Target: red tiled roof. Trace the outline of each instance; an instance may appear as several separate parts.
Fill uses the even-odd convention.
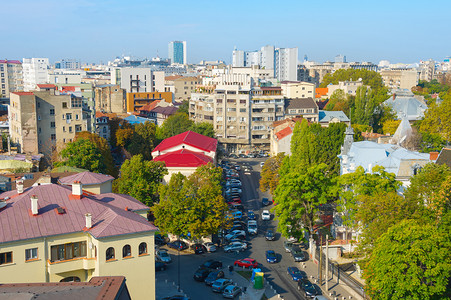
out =
[[[62,86],[61,89],[61,91],[68,91],[75,92],[76,88],[75,86]]]
[[[204,151],[216,151],[217,145],[217,140],[197,133],[192,131],[188,131],[166,139],[161,142],[152,152],[163,151],[177,146],[183,144],[189,145],[197,148]]]
[[[108,115],[105,114],[101,112],[98,111],[97,110],[95,115],[97,119],[98,118],[104,117],[108,118]]]
[[[15,64],[23,64],[18,60],[0,60],[0,63],[4,63]]]
[[[213,162],[213,159],[210,157],[197,152],[190,151],[185,149],[182,149],[177,151],[171,152],[158,156],[153,160],[158,161],[162,161],[166,163],[166,167],[197,167],[208,164],[209,162]]]
[[[10,92],[12,93],[20,96],[29,95],[34,95],[33,92]]]
[[[2,193],[1,198],[11,197],[6,201],[7,205],[0,213],[0,243],[79,232],[83,231],[85,227],[85,213],[92,213],[92,227],[87,231],[96,238],[141,232],[145,232],[157,230],[155,226],[139,215],[127,210],[123,207],[127,200],[124,196],[115,194],[93,195],[84,194],[81,199],[73,200],[71,188],[66,186],[50,184],[31,187],[27,189],[20,196],[15,190]],[[31,203],[30,198],[34,194],[38,199],[38,216],[30,216]],[[55,212],[56,207],[65,207],[65,214],[59,214]],[[136,201],[128,201],[127,207],[133,207],[137,205]]]
[[[38,84],[36,85],[40,88],[55,88],[57,87],[53,84]]]
[[[166,76],[165,79],[167,81],[172,81],[177,79],[183,77],[182,75],[175,75],[171,76]]]
[[[321,98],[323,96],[327,96],[328,92],[328,88],[316,88],[316,92],[315,97],[317,98]]]
[[[292,133],[293,131],[291,127],[287,127],[281,130],[276,133],[277,139],[280,140],[284,138],[285,137],[286,137]]]
[[[152,102],[143,106],[144,107],[139,108],[139,111],[150,111],[156,107],[161,101],[162,100],[156,100]]]
[[[70,176],[64,177],[59,180],[59,184],[60,183],[64,185],[71,185],[75,181],[79,181],[84,185],[89,185],[105,183],[105,182],[110,181],[114,179],[112,176],[103,174],[95,173],[87,171],[79,173]]]

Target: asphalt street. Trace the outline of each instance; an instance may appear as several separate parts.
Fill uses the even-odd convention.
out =
[[[242,200],[246,210],[251,209],[258,215],[258,235],[253,237],[249,236],[247,239],[251,246],[245,251],[240,253],[226,253],[220,248],[217,252],[198,255],[181,252],[180,259],[180,285],[182,290],[193,300],[200,299],[223,299],[222,294],[212,293],[211,288],[202,283],[194,280],[193,276],[199,265],[209,259],[215,259],[223,262],[224,270],[227,279],[229,273],[226,267],[232,264],[235,260],[249,257],[256,259],[265,275],[265,279],[269,282],[284,299],[292,300],[297,299],[303,299],[297,288],[297,283],[292,280],[287,273],[287,268],[291,266],[296,266],[301,269],[300,264],[294,262],[290,254],[285,252],[283,245],[284,238],[277,232],[275,241],[266,241],[264,236],[267,229],[277,229],[277,225],[272,212],[270,221],[261,221],[261,214],[262,210],[261,197],[267,197],[271,199],[270,194],[262,193],[259,189],[260,169],[260,162],[267,160],[262,158],[254,159],[247,158],[230,160],[232,162],[238,162],[241,166],[244,161],[253,167],[253,171],[251,175],[244,175],[242,170],[240,174],[243,189]],[[171,249],[170,251],[173,261],[169,266],[167,270],[156,272],[157,279],[162,281],[166,280],[178,283],[178,258],[177,251]],[[278,263],[270,264],[266,262],[265,254],[266,250],[273,250],[277,253],[278,259]],[[265,209],[272,209],[273,205],[265,207]]]

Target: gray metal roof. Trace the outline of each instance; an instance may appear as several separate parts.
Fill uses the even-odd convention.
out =
[[[335,118],[339,120],[341,122],[348,122],[350,121],[343,111],[326,111],[320,110],[319,113],[319,122],[324,122],[328,123]]]

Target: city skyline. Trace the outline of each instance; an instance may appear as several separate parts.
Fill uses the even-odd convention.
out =
[[[310,60],[321,62],[334,59],[335,55],[342,54],[347,56],[348,61],[370,61],[377,64],[381,60],[388,60],[392,63],[411,63],[431,58],[440,61],[451,54],[451,38],[446,26],[447,10],[439,9],[448,4],[444,1],[432,1],[428,6],[420,5],[420,1],[410,1],[366,3],[348,1],[339,5],[331,1],[323,1],[319,3],[300,3],[296,1],[285,1],[281,3],[262,1],[215,3],[201,1],[187,3],[180,1],[148,3],[144,1],[125,3],[118,1],[80,1],[76,3],[68,3],[50,0],[36,2],[28,0],[2,3],[3,11],[15,12],[2,15],[5,26],[2,53],[2,58],[15,59],[34,57],[47,57],[53,62],[65,58],[74,58],[87,63],[104,63],[118,56],[127,55],[138,57],[168,57],[167,45],[171,41],[178,40],[187,41],[188,63],[197,63],[201,60],[222,60],[231,64],[233,49],[252,51],[268,44],[286,48],[298,47],[300,62],[306,54]],[[426,17],[432,20],[428,23]]]

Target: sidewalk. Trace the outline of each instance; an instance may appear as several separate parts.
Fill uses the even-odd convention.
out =
[[[156,294],[156,300],[158,300],[162,299],[166,297],[170,297],[176,295],[182,295],[187,296],[182,289],[179,293],[178,290],[177,286],[174,282],[167,280],[157,280],[157,278],[155,278]]]
[[[265,282],[265,288],[261,289],[254,289],[253,287],[253,283],[248,280],[239,274],[238,274],[235,270],[231,276],[229,272],[229,276],[238,286],[242,287],[246,287],[246,291],[242,293],[239,297],[239,299],[244,300],[261,300],[264,294],[268,299],[272,297],[277,295],[275,292],[268,283]]]

